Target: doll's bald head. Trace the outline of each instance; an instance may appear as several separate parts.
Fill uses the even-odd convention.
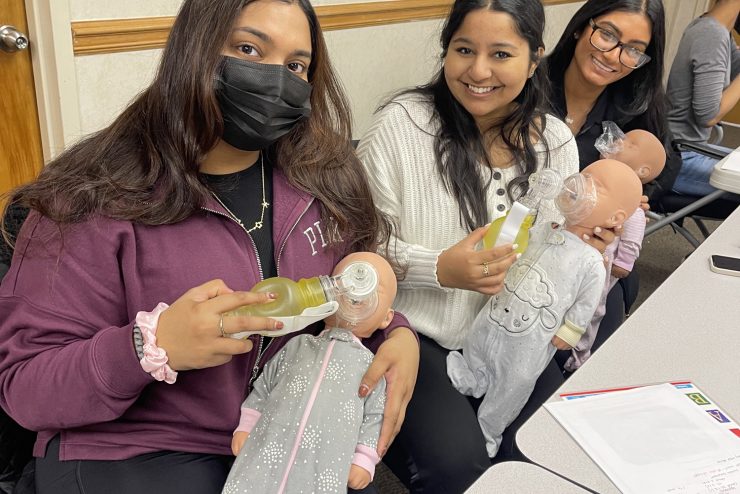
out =
[[[626,163],[636,173],[641,182],[644,184],[648,183],[655,179],[662,171],[665,165],[666,159],[666,152],[664,147],[660,140],[650,132],[640,129],[636,129],[626,133],[622,143],[622,150],[608,157]]]
[[[632,169],[622,162],[612,159],[603,159],[595,162],[585,168],[581,173],[591,184],[595,197],[595,201],[589,214],[577,224],[581,226],[591,228],[597,227],[610,228],[622,225],[627,218],[632,215],[639,206],[642,192],[642,184]]]

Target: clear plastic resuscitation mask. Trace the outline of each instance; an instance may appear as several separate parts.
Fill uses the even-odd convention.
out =
[[[338,321],[344,321],[353,326],[372,315],[378,307],[378,297],[377,290],[379,282],[378,274],[372,264],[361,261],[350,263],[340,274],[338,282],[341,286],[340,293],[336,300],[340,306],[335,314]]]
[[[563,187],[554,202],[563,215],[567,224],[573,225],[578,224],[590,215],[596,205],[597,199],[597,193],[595,184],[593,178],[588,174],[576,173],[566,178],[563,182]]]
[[[610,158],[620,153],[623,149],[626,136],[622,130],[613,121],[602,121],[603,132],[595,141],[594,145],[603,158]]]

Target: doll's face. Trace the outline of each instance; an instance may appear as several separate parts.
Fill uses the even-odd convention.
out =
[[[609,228],[620,225],[636,210],[639,205],[642,192],[642,185],[631,168],[619,161],[607,159],[595,162],[585,168],[582,173],[589,174],[593,180],[597,195],[597,200],[593,210],[587,219],[583,221],[581,225],[593,227],[599,226]]]
[[[666,160],[666,153],[663,144],[652,133],[642,130],[634,130],[626,133],[623,142],[623,146],[621,151],[609,157],[627,164],[637,174],[643,184],[647,183],[653,180],[660,174],[664,167]]]
[[[615,160],[608,159],[597,161],[588,166],[581,172],[581,176],[585,177],[592,194],[596,199],[590,204],[591,210],[579,218],[575,224],[583,227],[592,228],[596,227],[609,228],[620,225],[639,207],[642,185],[633,171],[625,164]],[[565,202],[561,197],[557,202]],[[574,224],[569,219],[569,225]]]
[[[395,273],[386,260],[377,254],[368,252],[358,252],[349,255],[342,259],[336,266],[333,274],[340,274],[352,263],[360,261],[368,263],[375,269],[378,277],[378,286],[375,293],[377,304],[374,311],[364,319],[354,324],[350,324],[347,320],[343,320],[341,316],[341,310],[325,320],[327,325],[349,329],[359,338],[365,338],[370,336],[378,329],[384,329],[391,321],[394,313],[391,307],[396,295],[397,288]],[[345,302],[340,300],[340,305]]]

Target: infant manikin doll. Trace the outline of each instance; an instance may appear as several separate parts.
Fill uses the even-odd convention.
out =
[[[498,450],[504,430],[518,415],[531,394],[536,381],[554,355],[557,346],[575,345],[591,320],[604,286],[606,275],[603,257],[597,250],[582,240],[583,234],[590,234],[595,227],[613,228],[621,224],[640,204],[641,184],[633,171],[625,164],[612,160],[600,160],[585,168],[582,172],[566,178],[556,203],[565,217],[565,226],[546,224],[533,227],[530,231],[529,247],[508,271],[502,291],[490,299],[479,313],[464,344],[462,352],[451,352],[447,357],[448,374],[454,386],[463,394],[478,397],[485,396],[477,414],[486,442],[489,456],[494,457]]]
[[[607,261],[607,272],[611,274],[607,278],[602,297],[586,332],[575,347],[565,365],[566,370],[575,371],[590,357],[591,349],[606,310],[606,299],[609,292],[620,278],[625,278],[630,274],[639,255],[646,225],[645,212],[640,207],[625,221],[620,235],[607,247],[604,256]],[[630,131],[624,134],[611,122],[605,122],[605,132],[614,135],[607,146],[602,140],[601,146],[597,146],[602,153],[602,157],[618,160],[628,165],[644,185],[656,178],[664,168],[666,160],[665,148],[659,139],[649,132],[639,129]]]
[[[370,306],[363,311],[343,310],[348,304],[340,304],[340,311],[325,319],[325,330],[318,336],[303,334],[292,338],[280,352],[268,362],[243,404],[240,422],[234,434],[232,448],[237,456],[222,493],[345,492],[350,478],[353,489],[364,488],[371,481],[375,467],[380,459],[376,451],[385,406],[385,380],[381,381],[366,398],[357,397],[361,380],[374,357],[359,341],[388,326],[394,314],[391,308],[397,290],[395,274],[386,260],[374,253],[359,252],[348,255],[337,264],[333,274],[341,273],[350,263],[363,262],[377,275],[376,296],[370,298]]]

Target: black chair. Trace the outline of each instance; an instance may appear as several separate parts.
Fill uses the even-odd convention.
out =
[[[0,408],[0,494],[23,493],[33,493],[33,475],[32,450],[36,437],[36,433],[25,429],[15,422],[4,410]],[[16,204],[11,204],[6,212],[5,221],[6,230],[14,242],[20,229],[28,214],[28,209],[21,207]],[[0,282],[8,271],[13,253],[13,248],[0,237]]]

